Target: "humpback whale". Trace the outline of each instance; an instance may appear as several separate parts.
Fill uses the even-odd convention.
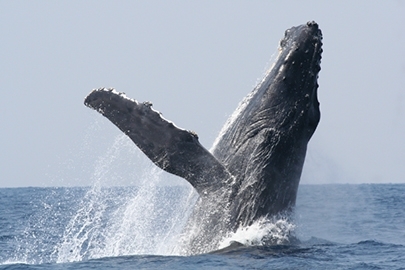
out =
[[[185,253],[192,254],[212,251],[224,236],[244,226],[248,226],[259,220],[291,213],[295,204],[297,192],[308,143],[320,121],[320,112],[317,94],[322,48],[322,32],[314,21],[285,30],[284,38],[280,41],[278,57],[263,79],[239,105],[222,129],[211,150],[207,150],[200,144],[196,133],[178,127],[172,122],[166,119],[147,102],[141,103],[113,89],[102,88],[93,90],[85,99],[85,105],[99,112],[113,123],[133,141],[153,163],[162,169],[185,179],[195,188],[199,195],[199,199],[185,229],[184,246],[189,247]]]

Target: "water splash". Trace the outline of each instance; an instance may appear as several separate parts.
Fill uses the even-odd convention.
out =
[[[129,141],[126,136],[122,135],[117,137],[112,146],[106,154],[98,160],[94,176],[94,184],[87,192],[79,204],[80,208],[72,217],[67,226],[59,243],[55,248],[53,254],[56,258],[56,262],[68,262],[112,256],[121,256],[135,254],[175,255],[179,244],[178,239],[197,199],[197,194],[191,187],[183,186],[176,186],[170,187],[164,185],[165,176],[162,171],[147,160],[140,178],[138,187],[112,188],[104,184],[114,182],[114,176],[110,172],[112,166],[120,155],[120,149],[127,147],[126,143]]]
[[[294,234],[295,226],[288,218],[280,217],[282,218],[275,218],[271,219],[263,218],[256,221],[251,225],[249,226],[239,228],[236,232],[230,234],[222,240],[219,246],[219,249],[225,248],[235,241],[240,243],[246,246],[261,246],[269,244],[269,243],[279,245],[285,244],[289,243],[293,234]]]

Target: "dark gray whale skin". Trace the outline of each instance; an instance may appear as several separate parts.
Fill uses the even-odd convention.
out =
[[[150,103],[140,103],[112,89],[101,88],[92,91],[85,99],[85,105],[96,110],[105,116],[121,130],[158,166],[164,170],[184,178],[196,189],[200,196],[200,200],[190,220],[190,228],[198,224],[201,228],[197,233],[193,230],[189,244],[193,247],[191,253],[208,252],[207,243],[218,242],[228,232],[232,232],[243,226],[247,226],[262,218],[268,218],[289,213],[295,204],[299,182],[306,153],[307,145],[317,126],[320,119],[319,103],[317,98],[318,76],[322,51],[322,34],[316,22],[310,22],[286,30],[285,36],[280,42],[279,55],[274,64],[262,81],[241,103],[232,117],[228,120],[210,152],[201,145],[195,133],[176,127],[173,123],[163,118],[159,112],[153,110]]]

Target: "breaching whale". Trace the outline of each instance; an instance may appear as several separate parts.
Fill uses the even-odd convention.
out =
[[[224,126],[210,152],[199,143],[196,133],[178,127],[173,123],[163,118],[159,112],[154,110],[149,102],[140,103],[113,89],[102,88],[93,90],[85,99],[85,105],[94,109],[106,117],[131,139],[149,158],[152,162],[162,169],[185,179],[196,189],[200,197],[198,202],[185,230],[183,242],[188,254],[192,254],[211,251],[225,235],[241,227],[250,225],[258,220],[291,213],[295,204],[299,182],[306,153],[307,145],[317,126],[320,119],[319,103],[317,98],[318,80],[322,50],[322,34],[316,22],[310,22],[286,30],[284,38],[280,41],[279,54],[273,65],[266,74],[264,78],[240,104]]]

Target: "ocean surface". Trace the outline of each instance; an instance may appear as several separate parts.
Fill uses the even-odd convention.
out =
[[[234,238],[249,245],[215,253],[190,256],[180,256],[181,252],[175,244],[196,199],[195,193],[187,186],[165,187],[161,186],[127,187],[105,187],[97,186],[82,188],[0,188],[0,269],[405,269],[405,184],[364,184],[360,185],[300,185],[294,220],[286,225],[284,220],[276,221],[279,234],[288,227],[289,233],[293,232],[301,242],[290,245],[265,246],[254,240],[260,236],[260,228],[247,228]]]

